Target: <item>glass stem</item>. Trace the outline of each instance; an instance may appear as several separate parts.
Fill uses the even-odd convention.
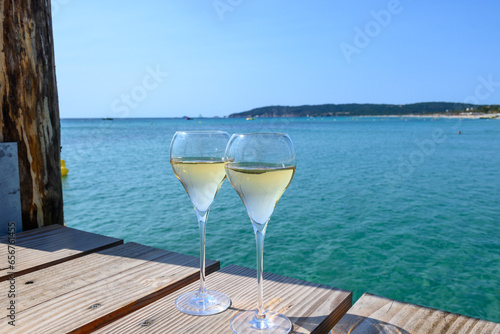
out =
[[[196,209],[195,208],[199,224],[200,240],[200,286],[198,292],[199,295],[206,295],[205,276],[205,247],[206,231],[206,227],[208,215],[209,210],[201,212]]]
[[[264,240],[267,226],[260,230],[255,231],[257,254],[257,281],[258,285],[257,308],[257,313],[256,318],[261,319],[265,318],[263,300],[263,254]]]

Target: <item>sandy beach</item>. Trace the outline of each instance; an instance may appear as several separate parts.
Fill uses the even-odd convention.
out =
[[[455,119],[453,118],[460,119],[500,119],[500,113],[492,114],[467,113],[463,113],[461,114],[436,114],[414,115],[393,115],[379,116],[382,117],[405,118],[448,118]]]

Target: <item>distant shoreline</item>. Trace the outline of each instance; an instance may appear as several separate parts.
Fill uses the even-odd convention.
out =
[[[381,117],[402,118],[451,118],[456,119],[454,118],[465,119],[500,119],[500,113],[494,114],[484,114],[468,113],[466,114],[452,114],[454,115],[446,114],[436,114],[414,115],[396,115],[374,116],[377,117]],[[373,116],[357,116],[360,117],[375,117]]]

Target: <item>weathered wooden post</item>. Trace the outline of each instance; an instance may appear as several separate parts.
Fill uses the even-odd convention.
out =
[[[63,206],[60,167],[60,124],[55,69],[50,0],[0,0],[0,142],[18,142],[19,169],[23,230],[54,224],[63,224]]]

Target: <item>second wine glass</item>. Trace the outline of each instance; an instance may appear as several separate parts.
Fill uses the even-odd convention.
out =
[[[198,220],[200,232],[200,286],[198,290],[186,293],[177,298],[176,306],[179,311],[193,315],[210,315],[222,312],[228,308],[231,302],[225,294],[219,292],[205,289],[205,240],[207,219],[211,205],[226,176],[224,166],[224,152],[229,136],[225,131],[180,131],[175,133],[170,146],[170,160],[173,171],[184,187],[194,207]]]
[[[263,334],[267,333],[280,334],[288,333],[292,327],[290,320],[284,315],[264,308],[263,295],[263,248],[265,235],[268,223],[276,205],[282,195],[289,185],[294,175],[296,167],[296,157],[294,147],[288,135],[280,133],[250,133],[246,134],[234,134],[229,141],[225,154],[226,174],[231,184],[241,198],[253,225],[256,240],[257,252],[257,280],[258,284],[257,299],[257,309],[238,314],[231,320],[230,327],[233,333],[256,333]]]

